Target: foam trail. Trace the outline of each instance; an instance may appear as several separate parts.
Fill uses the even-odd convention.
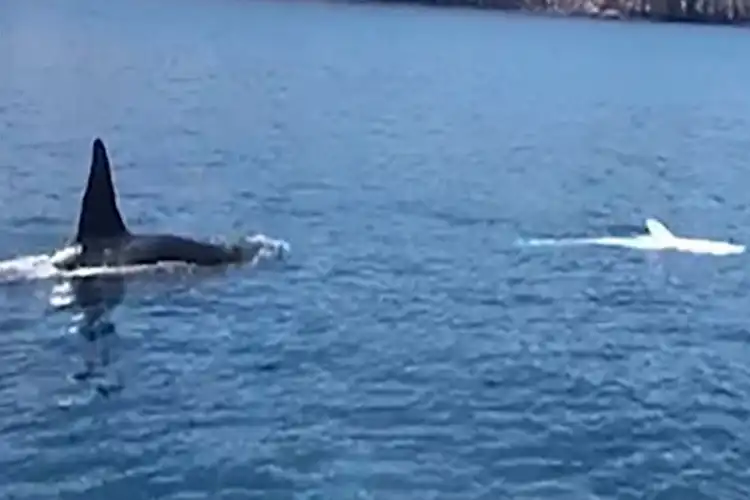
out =
[[[22,256],[2,261],[0,261],[0,283],[9,283],[21,281],[27,281],[43,279],[49,279],[59,274],[52,262],[51,256],[46,254],[38,254],[36,255]]]
[[[560,239],[548,238],[540,238],[536,239],[532,238],[533,239],[520,239],[516,241],[516,246],[540,247],[549,246],[554,247],[577,246],[596,245],[599,240],[596,238],[564,238]]]
[[[658,238],[649,235],[629,237],[602,237],[558,239],[530,239],[517,241],[521,246],[538,247],[598,246],[623,248],[647,251],[675,251],[685,253],[719,256],[736,255],[744,253],[746,249],[744,245],[723,241],[674,237],[666,239]]]
[[[666,250],[669,246],[664,243],[647,236],[621,237],[612,237],[604,236],[602,237],[576,238],[546,239],[537,239],[519,240],[520,246],[550,246],[555,247],[578,246],[596,246],[617,247],[646,250]]]

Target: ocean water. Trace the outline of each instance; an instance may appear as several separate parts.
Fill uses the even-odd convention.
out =
[[[72,314],[49,306],[54,280],[21,278],[0,284],[0,499],[673,499],[746,499],[750,494],[749,255],[723,257],[592,247],[527,247],[522,239],[588,237],[639,229],[647,217],[657,217],[678,234],[750,243],[750,146],[749,39],[742,29],[551,19],[464,10],[248,0],[71,1],[5,0],[0,5],[0,259],[41,255],[59,247],[74,227],[94,136],[108,145],[123,213],[134,231],[170,231],[207,238],[260,234],[289,244],[290,254],[205,279],[134,281],[112,317],[117,326],[111,369],[122,375],[123,390],[104,398],[88,384],[70,380],[87,347],[70,329]]]

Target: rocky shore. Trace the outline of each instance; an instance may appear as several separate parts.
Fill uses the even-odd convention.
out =
[[[563,15],[573,15],[607,19],[648,19],[656,21],[714,24],[741,24],[748,21],[747,15],[748,9],[745,4],[734,1],[725,2],[721,1],[673,0],[522,0],[523,4],[520,8],[535,11],[551,12]],[[548,6],[543,4],[549,2]]]
[[[589,17],[603,19],[645,19],[657,21],[714,24],[745,24],[750,22],[750,0],[379,0],[383,3],[414,3],[433,6],[471,7],[475,8],[528,11],[550,15]]]

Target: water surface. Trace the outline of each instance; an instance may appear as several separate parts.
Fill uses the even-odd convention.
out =
[[[104,138],[112,156],[123,211],[131,228],[212,237],[260,232],[291,243],[288,262],[235,271],[222,278],[172,287],[136,287],[115,313],[119,330],[116,365],[127,381],[122,393],[60,410],[55,403],[60,394],[87,392],[66,378],[79,364],[79,340],[67,332],[69,315],[46,313],[50,282],[4,285],[0,296],[0,497],[17,499],[474,498],[700,498],[745,499],[750,491],[749,385],[746,256],[719,258],[595,248],[519,248],[517,238],[600,235],[656,216],[681,234],[750,243],[746,164],[750,147],[749,41],[743,30],[544,19],[481,12],[297,2],[211,1],[54,2],[7,0],[0,4],[0,140],[2,256],[36,254],[57,246],[72,229],[95,135]]]

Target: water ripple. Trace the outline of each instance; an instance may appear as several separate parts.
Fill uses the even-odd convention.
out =
[[[0,126],[4,139],[0,147],[3,256],[44,253],[64,240],[75,217],[93,136],[102,135],[110,146],[123,213],[133,228],[214,236],[262,232],[291,242],[295,255],[281,266],[260,266],[208,279],[135,283],[115,314],[118,330],[113,369],[122,374],[124,389],[106,398],[66,378],[83,355],[65,314],[47,311],[48,284],[15,283],[0,293],[0,498],[159,499],[336,498],[354,499],[693,498],[745,499],[749,493],[750,436],[743,426],[750,413],[744,260],[587,248],[518,248],[516,238],[630,233],[654,215],[687,234],[750,242],[744,162],[747,143],[746,40],[735,30],[704,30],[700,38],[689,28],[540,19],[450,10],[297,2],[113,2],[39,3],[10,0],[0,3]],[[75,402],[62,410],[55,402],[69,393]]]

